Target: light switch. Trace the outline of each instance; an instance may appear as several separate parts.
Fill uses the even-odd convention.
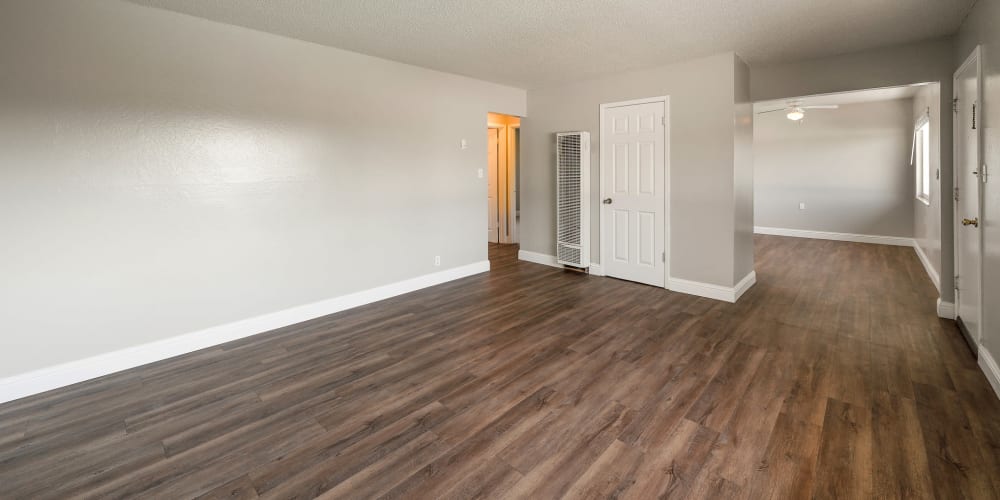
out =
[[[460,147],[462,150],[466,150],[468,147],[468,142],[466,139],[462,139],[460,143]]]
[[[484,179],[484,169],[480,168],[479,170],[478,168],[478,178],[482,179],[483,177]]]
[[[806,204],[804,202],[800,202],[799,205],[799,209],[801,210],[805,210],[806,208]]]

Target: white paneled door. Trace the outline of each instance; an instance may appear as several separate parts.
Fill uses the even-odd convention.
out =
[[[657,101],[636,104],[608,105],[603,108],[601,129],[602,201],[602,241],[601,258],[605,274],[609,276],[661,287],[665,286],[665,250],[666,214],[665,151],[666,101]]]
[[[956,275],[956,313],[971,340],[977,344],[980,340],[980,326],[981,230],[982,223],[980,209],[981,181],[979,163],[979,133],[981,114],[977,111],[979,90],[978,52],[956,72],[954,84],[956,114],[954,124],[954,165],[956,193],[955,214],[957,219],[955,239],[956,253],[955,261]]]
[[[499,212],[498,185],[499,163],[499,129],[489,128],[488,131],[488,242],[499,243]]]

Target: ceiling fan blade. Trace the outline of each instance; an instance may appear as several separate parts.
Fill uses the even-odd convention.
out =
[[[801,109],[838,109],[840,105],[813,105],[811,106],[802,106]]]
[[[788,109],[790,108],[777,108],[779,109],[774,109],[770,110],[762,111],[757,112],[756,114],[762,114],[775,112],[779,111],[783,111]]]

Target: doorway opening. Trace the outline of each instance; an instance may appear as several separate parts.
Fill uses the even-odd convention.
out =
[[[521,117],[488,112],[487,121],[487,166],[486,170],[488,211],[487,232],[490,260],[495,257],[510,256],[516,260],[517,250],[519,242],[519,154]]]
[[[754,230],[759,247],[779,240],[777,236],[904,247],[895,249],[803,241],[795,244],[802,252],[823,253],[817,271],[835,273],[841,263],[858,262],[877,251],[884,255],[917,256],[928,276],[917,281],[913,297],[932,308],[951,284],[947,226],[941,223],[951,201],[949,171],[942,172],[942,158],[951,153],[941,148],[942,118],[951,112],[939,82],[924,82],[907,85],[754,102],[753,173]],[[836,285],[831,284],[827,295],[836,296]],[[855,290],[853,294],[871,294],[871,290]],[[853,255],[850,259],[838,260],[836,255]]]

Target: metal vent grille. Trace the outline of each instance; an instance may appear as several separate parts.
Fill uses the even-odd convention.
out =
[[[581,261],[580,249],[577,247],[572,247],[561,243],[557,245],[557,258],[559,262],[578,263]]]
[[[579,267],[589,267],[589,226],[587,218],[589,214],[588,208],[589,184],[589,134],[585,132],[559,133],[556,137],[557,225],[557,261],[563,264]]]
[[[567,244],[580,245],[580,183],[581,179],[580,160],[580,138],[577,134],[557,137],[558,157],[558,212],[559,216],[558,225],[558,241]]]

